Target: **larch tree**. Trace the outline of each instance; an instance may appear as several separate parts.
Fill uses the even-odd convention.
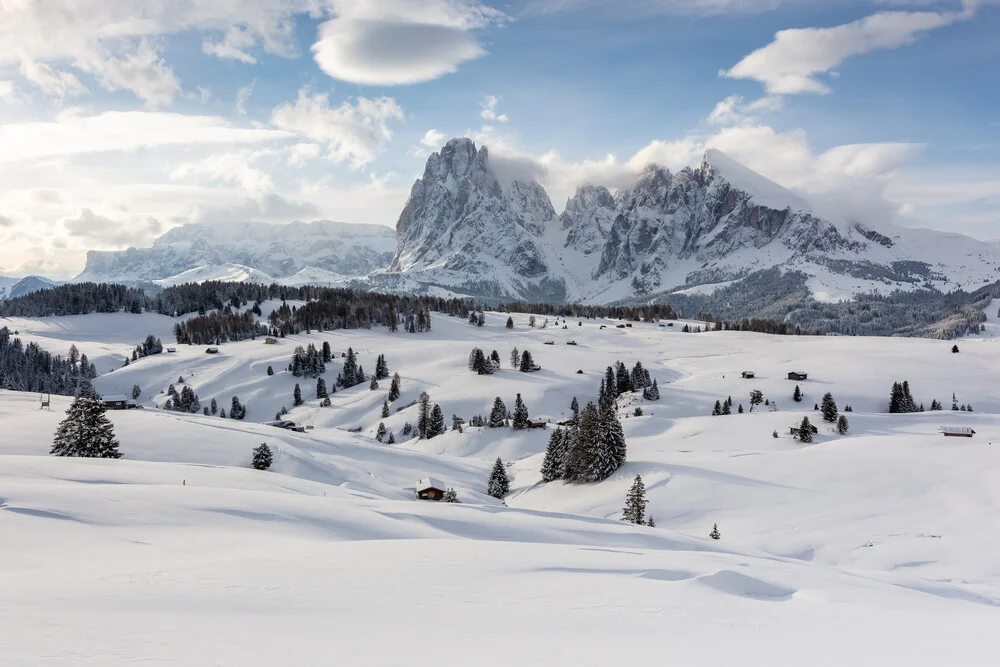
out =
[[[648,502],[645,496],[645,487],[643,482],[641,476],[637,475],[634,479],[633,483],[626,497],[625,506],[623,510],[622,521],[639,525],[645,524],[645,513]]]

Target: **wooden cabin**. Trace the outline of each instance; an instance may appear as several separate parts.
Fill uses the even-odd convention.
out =
[[[124,396],[119,396],[105,396],[103,399],[105,409],[110,410],[124,410],[129,408],[129,400]]]
[[[741,375],[743,379],[751,379],[755,378],[755,372],[753,371],[742,371]]]
[[[417,498],[421,500],[429,500],[440,501],[444,496],[446,490],[444,484],[434,478],[429,477],[418,480],[415,490]]]
[[[787,376],[789,380],[800,381],[807,380],[808,374],[805,372],[801,372],[793,371],[789,372]]]
[[[961,437],[972,438],[976,432],[970,427],[965,427],[943,426],[938,430],[946,437]]]
[[[270,345],[276,344],[278,342],[276,338],[272,337],[268,336],[270,337],[266,337],[264,343]]]
[[[802,433],[800,427],[790,427],[790,434],[794,436],[798,436]],[[818,434],[818,428],[814,425],[810,423],[810,429],[813,434]]]
[[[220,351],[219,350],[216,346],[211,346],[206,349],[206,353],[209,354],[216,354]]]
[[[574,340],[567,341],[566,345],[576,346],[577,344],[575,340]]]
[[[167,353],[176,353],[176,347],[167,347],[166,349]]]
[[[540,428],[542,429],[546,428],[548,423],[544,421],[537,421],[528,419],[527,426],[530,429],[536,429]]]

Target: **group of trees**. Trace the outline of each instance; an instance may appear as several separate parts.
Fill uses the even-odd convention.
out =
[[[656,381],[650,377],[649,373],[638,360],[631,371],[620,361],[617,361],[614,366],[607,366],[602,384],[605,392],[609,393],[612,401],[627,392],[642,392],[644,400],[659,400],[659,390]]]
[[[486,375],[493,374],[500,366],[500,358],[498,353],[495,349],[488,357],[481,348],[474,347],[470,353],[469,357],[468,366],[469,370],[479,375]]]
[[[910,387],[908,381],[904,380],[902,383],[894,382],[891,391],[888,411],[891,413],[906,413],[919,412],[923,411],[922,405],[917,405],[910,392]]]
[[[733,401],[731,396],[728,396],[724,401],[716,400],[711,415],[713,416],[728,415],[732,414],[732,409]],[[743,414],[743,409],[742,404],[739,404],[738,409],[738,413]]]
[[[168,388],[167,393],[168,397],[165,403],[162,407],[167,410],[182,412],[195,413],[200,412],[202,408],[198,397],[190,386],[185,384],[179,393],[172,383]]]
[[[551,433],[542,466],[542,480],[548,482],[560,479],[570,482],[596,482],[606,479],[623,465],[626,459],[626,444],[621,424],[616,413],[612,393],[604,389],[602,380],[602,393],[597,405],[590,401],[584,406],[575,422],[566,428],[558,428]]]
[[[320,377],[326,370],[326,363],[332,359],[328,343],[324,343],[322,352],[316,348],[314,344],[309,343],[306,348],[299,346],[294,347],[290,368],[293,375],[297,377],[302,376],[309,378]]]
[[[134,349],[130,360],[135,361],[140,358],[156,354],[163,353],[163,345],[159,338],[156,338],[150,333],[143,342]]]
[[[50,393],[58,395],[71,395],[90,390],[91,380],[97,376],[97,369],[88,359],[86,355],[79,352],[75,345],[72,345],[66,358],[51,354],[32,342],[25,344],[18,337],[13,337],[8,327],[0,327],[0,389],[5,389],[29,392]]]
[[[435,403],[432,408],[430,397],[426,392],[421,392],[417,402],[418,408],[418,423],[417,427],[418,431],[419,439],[431,439],[447,432],[443,411],[439,405]]]
[[[184,322],[179,322],[174,325],[174,335],[178,344],[210,345],[228,342],[255,339],[259,336],[265,336],[271,333],[270,328],[258,322],[253,312],[234,313],[228,305],[221,310],[190,318]]]

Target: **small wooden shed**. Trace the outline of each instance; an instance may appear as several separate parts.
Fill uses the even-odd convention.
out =
[[[123,396],[105,396],[103,399],[104,407],[108,410],[124,410],[129,408],[127,397]]]
[[[429,477],[419,479],[416,485],[416,498],[423,500],[431,500],[438,501],[442,499],[446,490],[444,484],[435,478]]]
[[[526,426],[530,429],[542,429],[547,428],[547,422],[543,421],[531,420],[529,419]]]
[[[963,437],[972,438],[976,432],[970,427],[940,426],[940,432],[946,437]]]
[[[176,347],[167,347],[166,349],[167,353],[176,353]]]
[[[790,371],[787,376],[789,380],[799,381],[803,381],[807,379],[808,375],[806,372],[794,371]]]
[[[746,370],[741,373],[742,378],[745,379],[751,379],[755,378],[755,372]]]
[[[278,342],[276,338],[272,337],[268,336],[270,337],[266,337],[264,343],[270,345],[276,344]]]
[[[801,433],[801,428],[797,426],[790,428],[790,434],[794,436],[799,436]],[[818,434],[818,429],[816,425],[810,424],[810,429],[813,434]]]
[[[217,354],[219,351],[218,347],[215,346],[211,346],[206,349],[206,353],[209,354]]]

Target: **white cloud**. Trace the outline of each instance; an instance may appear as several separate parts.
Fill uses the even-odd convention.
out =
[[[706,119],[708,123],[715,125],[732,125],[754,120],[762,112],[771,112],[779,110],[783,107],[783,99],[779,96],[771,95],[746,103],[742,96],[732,95],[718,103]]]
[[[966,0],[965,8],[958,12],[917,12],[895,11],[880,12],[854,22],[827,28],[807,28],[782,30],[777,33],[773,42],[749,54],[733,67],[720,73],[729,78],[757,80],[765,85],[770,94],[828,93],[831,88],[817,76],[831,71],[847,58],[880,49],[893,49],[912,43],[925,32],[973,17],[976,6],[972,1]]]
[[[4,148],[0,153],[0,163],[113,151],[132,151],[143,148],[174,145],[235,144],[257,143],[290,138],[291,134],[286,131],[237,127],[222,118],[213,116],[192,116],[172,113],[144,111],[110,112],[90,114],[80,109],[69,109],[59,114],[53,121],[36,121],[0,125],[0,143]]]
[[[81,208],[74,215],[60,218],[57,223],[70,236],[92,242],[96,241],[99,245],[117,247],[149,243],[164,230],[162,225],[156,218],[147,218],[139,224],[124,225],[109,218],[97,214],[89,208]]]
[[[75,62],[77,67],[94,75],[100,80],[104,88],[110,91],[130,90],[150,106],[157,106],[169,103],[181,89],[180,82],[172,70],[161,57],[157,47],[149,39],[143,39],[134,45],[124,50],[120,57],[102,51],[92,50],[80,55]]]
[[[20,73],[22,77],[36,86],[46,95],[61,99],[86,93],[87,89],[72,73],[55,69],[44,63],[25,58],[20,62]]]
[[[246,105],[253,93],[257,79],[253,79],[249,85],[239,88],[236,95],[236,112],[241,115],[246,115],[247,113]]]
[[[197,176],[204,176],[213,181],[233,184],[250,193],[260,194],[273,189],[273,182],[269,174],[251,164],[259,158],[274,155],[274,151],[255,151],[245,150],[233,152],[214,154],[196,162],[185,163],[173,170],[169,177],[174,180],[182,180]]]
[[[349,0],[336,3],[336,17],[320,25],[318,41],[312,46],[315,60],[323,71],[333,78],[360,84],[392,85],[409,84],[432,80],[453,72],[463,63],[483,56],[486,52],[472,31],[507,19],[502,13],[472,0],[387,0],[376,3],[359,0]]]
[[[305,89],[299,91],[297,102],[283,104],[273,110],[270,121],[274,126],[326,145],[328,157],[337,162],[348,161],[353,168],[358,168],[371,161],[377,151],[391,138],[392,133],[388,126],[389,122],[402,120],[404,115],[402,109],[394,99],[386,97],[373,99],[358,97],[354,102],[346,101],[337,107],[331,106],[327,95],[323,94],[312,95]]]
[[[0,101],[11,103],[15,103],[21,101],[15,89],[13,81],[7,80],[0,80]]]
[[[254,64],[258,60],[252,55],[248,51],[256,46],[257,38],[253,33],[244,26],[232,26],[225,33],[224,38],[220,41],[214,41],[207,39],[202,43],[202,48],[205,53],[221,58],[235,59],[245,63]]]
[[[306,142],[301,142],[288,147],[285,150],[287,165],[299,167],[318,157],[322,154],[322,148],[319,144]]]
[[[504,123],[509,121],[509,117],[505,114],[496,114],[496,108],[499,102],[499,97],[492,95],[490,95],[485,98],[481,109],[480,116],[486,120]]]
[[[212,92],[209,88],[201,86],[197,86],[196,91],[199,101],[203,104],[210,100],[212,96]]]
[[[420,145],[428,149],[435,150],[442,147],[448,137],[441,131],[432,128],[428,130],[420,140]]]

